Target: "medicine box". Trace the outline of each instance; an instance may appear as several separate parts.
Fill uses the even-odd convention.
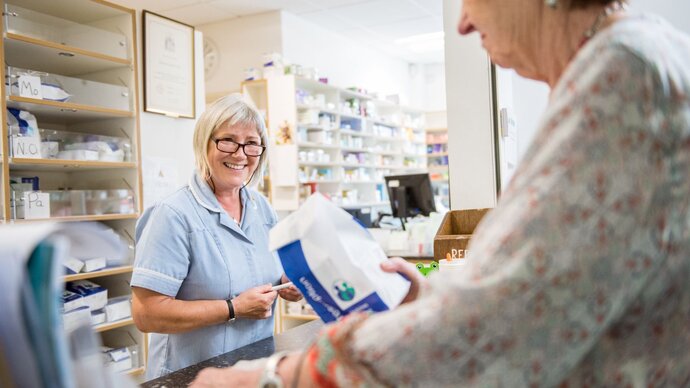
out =
[[[454,210],[447,213],[444,218],[438,230],[434,239],[434,260],[438,261],[442,259],[446,259],[449,254],[452,259],[465,258],[467,255],[467,249],[473,233],[475,229],[481,220],[491,209],[483,209]]]
[[[97,284],[87,280],[78,280],[80,281],[69,282],[65,285],[67,290],[80,295],[84,298],[84,304],[88,306],[91,311],[102,309],[106,306],[108,299],[107,289]]]

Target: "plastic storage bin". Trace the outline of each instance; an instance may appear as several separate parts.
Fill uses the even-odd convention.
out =
[[[53,74],[12,67],[7,67],[5,84],[10,95],[19,96],[19,77],[23,75],[31,75],[40,77],[44,100],[74,103],[124,111],[130,111],[129,89],[127,87]]]
[[[36,157],[44,159],[85,160],[92,160],[112,162],[132,162],[132,149],[130,140],[125,138],[71,132],[48,129],[39,129],[40,139],[40,146]],[[10,125],[9,129],[10,139],[23,137],[18,126]],[[18,154],[10,146],[10,155],[14,157]],[[21,152],[20,157],[27,157],[26,152]],[[15,141],[8,144],[13,145]]]
[[[102,54],[121,59],[129,60],[129,50],[127,46],[127,38],[121,34],[48,15],[11,4],[5,4],[5,31],[34,38],[74,47]]]

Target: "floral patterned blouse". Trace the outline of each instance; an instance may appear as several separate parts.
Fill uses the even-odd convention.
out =
[[[485,217],[473,239],[467,273],[453,278],[441,273],[434,275],[419,299],[396,310],[372,316],[354,315],[325,328],[305,357],[312,378],[321,386],[356,386],[623,387],[690,387],[690,39],[659,19],[640,15],[627,18],[602,31],[581,49],[552,92],[550,103],[535,139],[496,208]]]

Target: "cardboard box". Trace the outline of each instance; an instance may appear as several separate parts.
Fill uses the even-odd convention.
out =
[[[449,253],[453,259],[461,258],[465,258],[467,253],[466,249],[471,239],[473,233],[476,227],[487,212],[491,210],[490,208],[482,209],[456,210],[448,212],[445,216],[438,230],[434,239],[434,259],[437,261],[445,259]]]

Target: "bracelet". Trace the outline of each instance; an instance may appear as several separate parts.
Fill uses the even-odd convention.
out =
[[[228,322],[231,322],[235,320],[236,318],[236,317],[233,304],[232,303],[232,298],[226,300],[229,312],[229,317]]]

